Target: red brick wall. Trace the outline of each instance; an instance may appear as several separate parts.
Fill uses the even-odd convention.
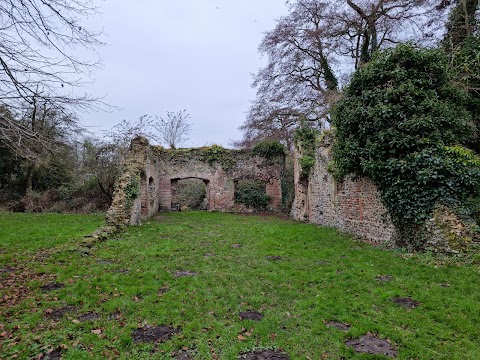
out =
[[[270,160],[241,151],[230,150],[235,165],[225,170],[220,162],[208,162],[194,151],[172,150],[167,151],[161,148],[150,146],[144,138],[137,138],[132,141],[130,156],[127,160],[125,170],[121,177],[114,195],[112,206],[109,210],[108,221],[111,225],[120,224],[137,224],[159,211],[170,211],[172,206],[172,189],[174,194],[176,181],[180,179],[195,178],[204,180],[207,185],[207,199],[210,210],[227,211],[244,211],[245,207],[234,203],[235,183],[236,179],[253,179],[260,180],[266,183],[266,193],[272,198],[269,205],[271,210],[276,211],[281,210],[282,200],[281,178],[284,166],[283,159]],[[140,186],[138,198],[133,201],[126,201],[125,190],[134,179],[138,180]]]
[[[317,149],[315,166],[307,179],[300,179],[299,151],[295,152],[294,160],[295,176],[295,198],[291,215],[295,220],[307,221],[324,226],[330,226],[366,239],[376,243],[391,243],[394,236],[395,230],[388,216],[386,209],[382,203],[379,192],[370,179],[364,178],[356,180],[349,176],[341,182],[336,182],[327,169],[327,165],[330,159],[330,146],[321,146]]]

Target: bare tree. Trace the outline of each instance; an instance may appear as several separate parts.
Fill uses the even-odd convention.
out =
[[[257,89],[257,95],[250,108],[245,122],[240,128],[244,133],[244,139],[236,144],[248,144],[266,137],[275,137],[281,140],[290,135],[300,119],[309,120],[315,127],[328,123],[330,106],[339,98],[338,79],[353,72],[355,68],[368,61],[374,51],[405,41],[414,40],[425,43],[439,29],[438,22],[435,18],[441,12],[446,13],[448,6],[438,7],[439,0],[292,0],[287,2],[289,6],[289,14],[277,20],[275,29],[266,33],[259,47],[259,52],[268,57],[268,64],[259,70],[254,79],[252,86]]]
[[[115,182],[120,175],[126,159],[129,153],[130,144],[132,139],[138,136],[142,136],[151,140],[156,140],[152,130],[152,125],[158,119],[148,115],[143,115],[137,120],[133,121],[123,120],[108,131],[104,132],[104,138],[100,139],[93,137],[85,138],[82,145],[82,161],[83,173],[87,176],[93,178],[99,190],[111,201],[113,194]]]
[[[123,120],[108,131],[104,133],[105,137],[109,143],[114,144],[117,149],[122,153],[122,158],[127,153],[132,139],[136,137],[141,136],[151,140],[157,140],[156,136],[153,133],[153,125],[159,118],[145,114],[135,121]]]
[[[84,140],[82,152],[82,160],[83,172],[94,179],[99,190],[111,201],[113,194],[115,182],[120,175],[129,151],[131,140],[136,137],[141,136],[154,141],[164,140],[172,147],[187,139],[185,137],[191,126],[188,122],[189,116],[184,110],[177,113],[167,113],[166,119],[159,118],[155,116],[145,115],[134,121],[123,120],[108,131],[104,133],[104,139],[99,139],[91,137]],[[155,133],[155,129],[159,132],[160,136]]]
[[[15,145],[11,148],[16,149],[16,154],[23,158],[27,168],[26,185],[27,190],[32,190],[32,185],[33,174],[38,167],[47,165],[52,159],[62,157],[57,155],[67,152],[67,148],[72,148],[78,140],[79,136],[84,130],[78,123],[76,115],[63,108],[56,107],[52,108],[46,100],[41,98],[33,97],[31,105],[23,110],[20,118],[15,120],[16,124],[26,131],[28,131],[34,137],[30,139],[24,139],[22,145]]]
[[[165,118],[159,118],[155,123],[154,121],[153,126],[158,132],[161,140],[169,146],[170,148],[175,149],[179,145],[183,143],[188,139],[188,135],[191,130],[192,126],[190,122],[190,115],[184,110],[176,112],[168,112]]]
[[[299,118],[301,114],[293,109],[276,108],[274,103],[264,104],[257,100],[252,106],[245,122],[239,128],[243,133],[243,139],[232,144],[239,148],[249,148],[258,142],[268,140],[277,140],[284,144],[287,149],[291,149],[292,145],[293,134]]]
[[[252,86],[257,89],[257,97],[252,103],[245,122],[240,128],[244,133],[244,140],[235,145],[246,145],[256,141],[273,138],[281,141],[290,148],[291,134],[301,117],[318,123],[325,118],[326,103],[337,93],[338,81],[331,66],[333,58],[331,46],[325,41],[327,33],[332,26],[329,14],[331,10],[328,1],[303,0],[290,3],[290,11],[288,15],[278,19],[274,29],[266,33],[259,47],[259,52],[268,57],[268,64],[259,70],[255,76]]]
[[[345,4],[339,6],[333,14],[335,28],[331,33],[337,41],[338,54],[349,56],[355,60],[355,67],[368,62],[375,51],[404,42],[410,41],[419,44],[431,44],[439,41],[442,37],[441,33],[446,17],[448,5],[439,6],[439,0],[346,0]]]
[[[82,146],[82,169],[85,177],[93,177],[97,186],[101,193],[105,195],[110,201],[112,201],[115,183],[119,176],[122,166],[124,160],[123,156],[123,152],[119,150],[116,144],[102,141],[94,138],[86,139],[85,140]]]
[[[0,0],[0,105],[15,113],[29,107],[33,109],[41,102],[49,109],[70,114],[72,108],[89,109],[98,107],[101,103],[99,99],[85,94],[76,95],[92,72],[101,66],[98,60],[88,61],[77,57],[80,50],[96,56],[95,49],[104,44],[99,40],[101,32],[90,31],[81,22],[99,12],[94,0]],[[36,142],[48,147],[48,140],[7,116],[0,116],[0,139],[14,151],[28,147],[31,141]]]

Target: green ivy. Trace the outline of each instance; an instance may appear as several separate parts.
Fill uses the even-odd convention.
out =
[[[125,197],[125,208],[130,209],[133,204],[134,200],[140,195],[140,185],[138,180],[137,177],[133,176],[130,179],[129,183],[127,185],[124,189]]]
[[[232,154],[231,150],[226,149],[218,145],[214,144],[214,145],[198,149],[200,152],[200,157],[204,160],[211,164],[214,162],[219,162],[222,166],[224,170],[228,170],[235,166],[236,162]]]
[[[379,189],[384,203],[404,243],[418,247],[423,244],[419,229],[426,219],[430,218],[436,205],[441,204],[451,207],[461,204],[467,197],[478,193],[480,181],[480,162],[474,153],[458,145],[469,143],[474,132],[469,112],[465,108],[465,93],[452,86],[446,68],[446,58],[440,51],[416,49],[409,45],[400,45],[396,48],[377,54],[370,62],[356,71],[349,86],[345,90],[345,96],[333,110],[333,124],[336,130],[333,152],[334,173],[337,178],[350,174],[370,177]]]
[[[300,165],[302,170],[302,176],[306,177],[310,174],[311,170],[314,166],[316,161],[314,155],[310,155],[304,154],[299,160]]]
[[[265,184],[260,181],[254,180],[239,180],[235,186],[235,202],[244,204],[245,205],[256,210],[265,210],[270,200],[270,196],[266,195],[265,190]]]
[[[284,157],[286,153],[285,146],[276,140],[269,140],[267,141],[263,141],[258,143],[253,147],[252,152],[255,156],[256,155],[263,157],[267,159],[273,159],[279,157]]]
[[[319,132],[318,130],[303,123],[296,131],[294,135],[294,143],[297,148],[301,150],[301,157],[299,161],[301,168],[301,176],[307,178],[315,164],[316,142]]]

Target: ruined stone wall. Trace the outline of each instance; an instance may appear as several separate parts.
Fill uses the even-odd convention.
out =
[[[296,220],[307,221],[318,225],[334,227],[340,230],[369,240],[376,243],[389,243],[393,241],[395,230],[382,203],[377,189],[370,179],[364,178],[356,180],[349,177],[340,182],[336,182],[331,173],[327,171],[329,161],[331,157],[331,147],[326,136],[316,150],[316,163],[307,179],[300,176],[301,170],[299,160],[302,150],[296,150],[294,156],[295,188],[295,198],[292,208],[291,216]]]
[[[208,210],[225,211],[244,211],[245,207],[234,202],[235,181],[243,179],[259,180],[265,183],[266,194],[270,196],[269,210],[280,211],[282,204],[282,196],[281,181],[284,165],[284,158],[268,159],[253,155],[248,151],[228,150],[217,147],[173,150],[149,145],[147,140],[141,137],[132,140],[130,155],[126,162],[124,171],[117,184],[112,205],[107,214],[107,221],[111,226],[136,225],[159,211],[170,211],[172,207],[172,201],[178,180],[192,178],[197,178],[203,180],[206,186],[206,203]]]

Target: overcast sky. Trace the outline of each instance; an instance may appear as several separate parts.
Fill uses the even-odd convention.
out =
[[[265,63],[266,59],[262,59],[257,50],[264,32],[273,29],[276,19],[287,12],[284,0],[134,0],[106,0],[102,6],[102,12],[94,25],[103,27],[106,34],[104,41],[110,45],[99,50],[105,69],[96,73],[94,83],[88,86],[87,90],[97,96],[106,95],[105,102],[118,106],[124,110],[104,113],[81,114],[81,121],[93,131],[108,129],[124,119],[134,120],[145,114],[164,116],[166,112],[186,109],[191,116],[193,129],[185,146],[201,146],[214,143],[226,146],[233,140],[241,139],[241,134],[237,129],[243,122],[250,102],[255,96],[255,90],[251,88],[252,75]]]

